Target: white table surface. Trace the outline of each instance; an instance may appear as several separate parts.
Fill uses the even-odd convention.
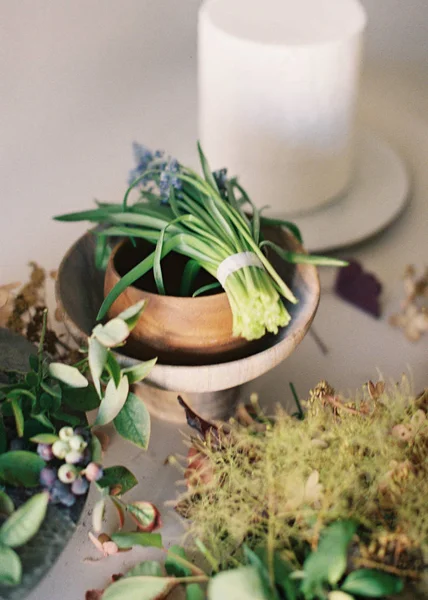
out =
[[[0,283],[26,279],[28,260],[36,260],[48,269],[57,267],[63,252],[84,229],[82,224],[69,225],[51,222],[51,215],[90,206],[92,199],[117,200],[123,192],[128,170],[132,165],[131,142],[135,139],[153,147],[164,147],[184,160],[195,161],[194,142],[196,138],[195,20],[199,0],[78,0],[68,3],[51,0],[0,2],[0,186],[1,194],[0,243]],[[331,291],[333,272],[322,271],[322,299],[314,327],[330,350],[324,357],[309,335],[288,361],[249,385],[247,391],[259,391],[263,403],[289,402],[288,383],[291,379],[302,396],[323,377],[340,389],[352,388],[377,377],[377,368],[388,378],[396,378],[410,369],[417,390],[427,384],[428,337],[413,345],[387,324],[387,317],[397,307],[402,294],[401,277],[406,264],[413,263],[421,269],[428,263],[428,4],[425,0],[365,0],[370,22],[366,63],[360,105],[361,122],[384,135],[404,157],[412,174],[413,188],[410,205],[397,223],[377,238],[341,254],[360,260],[384,282],[383,319],[376,320],[338,299]],[[81,600],[88,588],[103,587],[111,573],[121,572],[149,554],[147,550],[136,550],[96,563],[82,562],[85,557],[97,555],[87,538],[91,517],[85,515],[74,537],[54,567],[28,600]],[[170,452],[184,452],[179,427],[154,421],[150,450],[146,454],[114,440],[107,457],[108,464],[126,464],[139,477],[140,484],[128,497],[159,503],[175,496],[177,472],[161,463]],[[180,532],[175,516],[164,508],[165,538],[168,543]],[[110,517],[105,530],[115,523]]]

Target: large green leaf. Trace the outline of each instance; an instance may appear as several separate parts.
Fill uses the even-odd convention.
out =
[[[221,572],[213,577],[208,584],[208,600],[268,600],[264,592],[262,583],[258,572],[255,567],[249,566],[233,570],[225,571]]]
[[[162,548],[162,540],[161,535],[156,533],[129,532],[120,532],[112,534],[112,539],[120,549],[132,548],[134,546],[138,545],[146,547],[151,547]]]
[[[149,443],[151,427],[150,415],[143,401],[132,393],[129,393],[126,402],[121,410],[114,420],[114,425],[117,431],[123,438],[141,448],[147,449]]]
[[[16,451],[11,451],[0,455],[0,480],[14,486],[35,487],[39,485],[39,479],[40,473],[45,464],[42,458],[35,453],[21,450]]]
[[[15,586],[21,582],[22,572],[22,567],[20,559],[14,550],[6,546],[0,545],[0,585],[9,586]]]
[[[321,536],[317,550],[309,555],[305,561],[304,566],[305,577],[302,584],[302,589],[303,593],[309,595],[320,589],[323,582],[327,582],[333,585],[338,582],[346,570],[348,547],[356,530],[356,524],[351,521],[337,521],[325,529]]]
[[[145,307],[146,300],[140,300],[140,301],[121,312],[118,316],[118,318],[122,319],[127,325],[130,331],[134,328],[138,321]]]
[[[95,483],[101,490],[108,489],[110,494],[114,488],[120,487],[120,495],[124,494],[138,484],[136,477],[124,466],[114,466],[104,469],[103,477]]]
[[[380,598],[391,595],[400,593],[403,588],[403,581],[397,577],[390,574],[375,570],[366,569],[362,569],[350,573],[341,587],[342,590],[349,593],[372,598]]]
[[[137,576],[135,577],[123,578],[109,586],[104,592],[102,596],[103,600],[155,600],[166,597],[167,592],[178,584],[170,578],[163,578],[155,576]]]
[[[29,541],[38,531],[45,517],[49,500],[49,492],[43,492],[35,495],[23,505],[14,512],[2,526],[0,529],[0,543],[13,548],[20,547]]]
[[[88,382],[86,378],[82,375],[78,369],[72,366],[56,362],[54,362],[49,365],[49,372],[50,376],[68,385],[73,388],[83,388],[88,386]]]
[[[129,390],[129,383],[126,376],[122,376],[118,387],[116,387],[114,380],[110,379],[107,385],[104,398],[102,399],[94,426],[100,426],[105,425],[113,421],[122,409],[126,401]]]

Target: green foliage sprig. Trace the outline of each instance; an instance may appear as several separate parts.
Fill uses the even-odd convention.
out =
[[[11,586],[18,585],[22,577],[22,568],[21,561],[15,549],[25,545],[29,540],[35,536],[45,518],[48,505],[49,495],[46,491],[35,495],[18,509],[14,510],[13,502],[4,491],[0,491],[0,516],[7,514],[8,519],[0,526],[0,585]]]
[[[263,268],[247,266],[229,275],[224,284],[233,315],[233,334],[250,340],[260,338],[267,332],[277,333],[278,328],[288,324],[290,317],[282,299],[294,304],[298,300],[273,267],[263,250],[263,246],[269,246],[285,260],[291,263],[301,262],[324,265],[343,266],[345,262],[334,259],[286,251],[263,239],[261,225],[280,225],[287,228],[301,241],[300,231],[292,222],[264,218],[240,184],[234,179],[220,181],[214,176],[199,145],[198,147],[203,176],[173,160],[149,162],[145,169],[132,183],[126,192],[122,204],[99,204],[96,209],[55,217],[61,221],[88,221],[101,224],[105,227],[97,233],[98,239],[96,257],[99,265],[104,264],[108,246],[105,239],[115,237],[142,238],[156,246],[154,251],[124,276],[107,296],[100,309],[98,319],[104,318],[112,304],[123,291],[152,269],[159,294],[166,294],[162,270],[162,259],[172,251],[182,254],[190,259],[182,275],[181,294],[189,295],[198,271],[201,267],[217,280],[218,267],[225,259],[238,253],[249,252],[256,256]],[[133,206],[128,203],[130,192],[148,180],[158,185],[159,193],[147,188],[140,189],[141,197]],[[221,285],[217,282],[193,292],[194,296]],[[248,216],[244,210],[246,204],[252,211],[252,217]],[[165,190],[169,199],[165,205]]]

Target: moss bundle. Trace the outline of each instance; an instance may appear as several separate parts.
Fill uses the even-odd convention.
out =
[[[401,382],[385,388],[384,384],[368,384],[351,399],[338,394],[324,381],[310,393],[304,420],[298,420],[278,408],[273,419],[267,419],[254,402],[249,412],[241,407],[239,418],[219,429],[210,429],[202,440],[193,440],[187,472],[188,489],[180,498],[177,508],[188,520],[188,534],[203,541],[219,565],[226,567],[240,559],[243,543],[253,548],[263,546],[280,553],[298,569],[309,549],[317,548],[320,531],[333,521],[350,519],[358,522],[358,534],[351,548],[350,559],[355,567],[377,568],[402,576],[417,578],[423,568],[428,542],[428,418],[428,391],[418,397],[412,393],[408,380],[404,378]]]

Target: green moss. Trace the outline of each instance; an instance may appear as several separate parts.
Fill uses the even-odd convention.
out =
[[[307,414],[303,421],[296,420],[279,408],[270,426],[261,431],[260,423],[244,426],[234,423],[221,431],[217,439],[194,442],[202,456],[203,469],[191,480],[190,488],[181,496],[179,505],[189,521],[189,535],[202,539],[218,562],[224,566],[230,564],[230,557],[239,556],[241,545],[245,542],[251,546],[264,545],[280,551],[297,566],[301,563],[303,547],[316,547],[319,533],[323,527],[337,519],[355,519],[360,526],[355,551],[356,560],[375,563],[402,572],[415,568],[415,557],[426,551],[428,536],[428,459],[428,421],[422,399],[416,399],[407,380],[403,379],[401,383],[369,395],[366,387],[349,399],[337,394],[324,382],[314,390],[306,404]]]

